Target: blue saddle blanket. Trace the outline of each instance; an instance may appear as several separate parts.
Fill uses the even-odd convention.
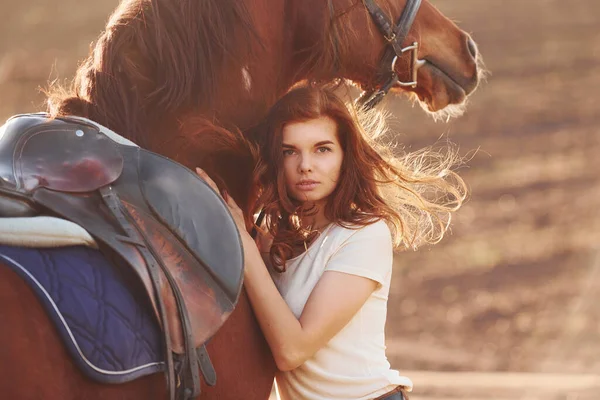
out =
[[[144,296],[134,296],[134,290],[144,294],[142,286],[127,268],[116,268],[97,250],[81,246],[37,249],[0,245],[0,260],[9,266],[27,282],[36,293],[53,321],[72,357],[85,374],[97,381],[104,383],[121,383],[164,370],[161,333],[149,301]]]

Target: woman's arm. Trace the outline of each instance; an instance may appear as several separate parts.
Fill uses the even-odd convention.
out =
[[[224,199],[229,207],[242,237],[245,259],[244,284],[254,311],[280,370],[287,371],[298,367],[311,357],[345,326],[360,309],[377,286],[377,282],[367,278],[335,271],[325,272],[313,290],[299,319],[292,312],[278,291],[263,261],[256,244],[246,230],[242,212],[231,198],[225,194]],[[197,170],[198,174],[218,192],[215,184],[203,171]]]
[[[245,287],[262,330],[272,351],[278,368],[284,372],[298,367],[311,357],[345,326],[360,309],[377,286],[377,282],[367,278],[333,271],[325,272],[312,292],[299,319],[291,311],[274,284],[253,241],[248,240],[244,243],[246,260],[245,267]]]

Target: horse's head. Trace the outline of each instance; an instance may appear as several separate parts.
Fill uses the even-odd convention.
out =
[[[450,115],[459,114],[467,98],[476,88],[482,73],[481,60],[475,43],[468,34],[457,27],[453,22],[438,11],[428,0],[348,0],[304,1],[298,3],[298,37],[305,37],[296,41],[301,47],[318,41],[317,37],[307,38],[311,34],[321,36],[318,56],[314,58],[313,71],[319,71],[319,63],[328,64],[328,72],[315,72],[317,79],[342,76],[353,81],[366,91],[375,94],[387,85],[391,91],[406,91],[414,93],[428,111]],[[313,23],[313,29],[307,29],[315,18],[316,10],[320,10],[320,19],[325,29],[320,29]]]

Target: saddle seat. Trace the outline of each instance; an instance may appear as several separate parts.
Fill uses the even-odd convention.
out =
[[[12,116],[0,130],[0,218],[39,215],[57,216],[74,222],[89,232],[102,249],[116,253],[133,269],[143,284],[166,335],[168,349],[179,354],[190,354],[190,346],[201,347],[225,321],[235,306],[241,289],[243,273],[243,253],[239,233],[227,206],[219,195],[192,171],[164,157],[125,142],[119,143],[108,136],[106,128],[85,119],[68,117],[51,119],[43,113]]]

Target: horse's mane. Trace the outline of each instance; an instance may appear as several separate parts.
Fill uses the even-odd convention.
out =
[[[69,88],[54,84],[48,91],[48,111],[52,116],[69,115],[80,115],[94,120],[144,146],[147,127],[166,115],[193,110],[203,106],[208,109],[222,80],[222,66],[226,63],[242,68],[253,53],[248,44],[249,35],[259,41],[249,12],[243,0],[124,0],[114,12],[89,56],[77,70],[74,80]]]

